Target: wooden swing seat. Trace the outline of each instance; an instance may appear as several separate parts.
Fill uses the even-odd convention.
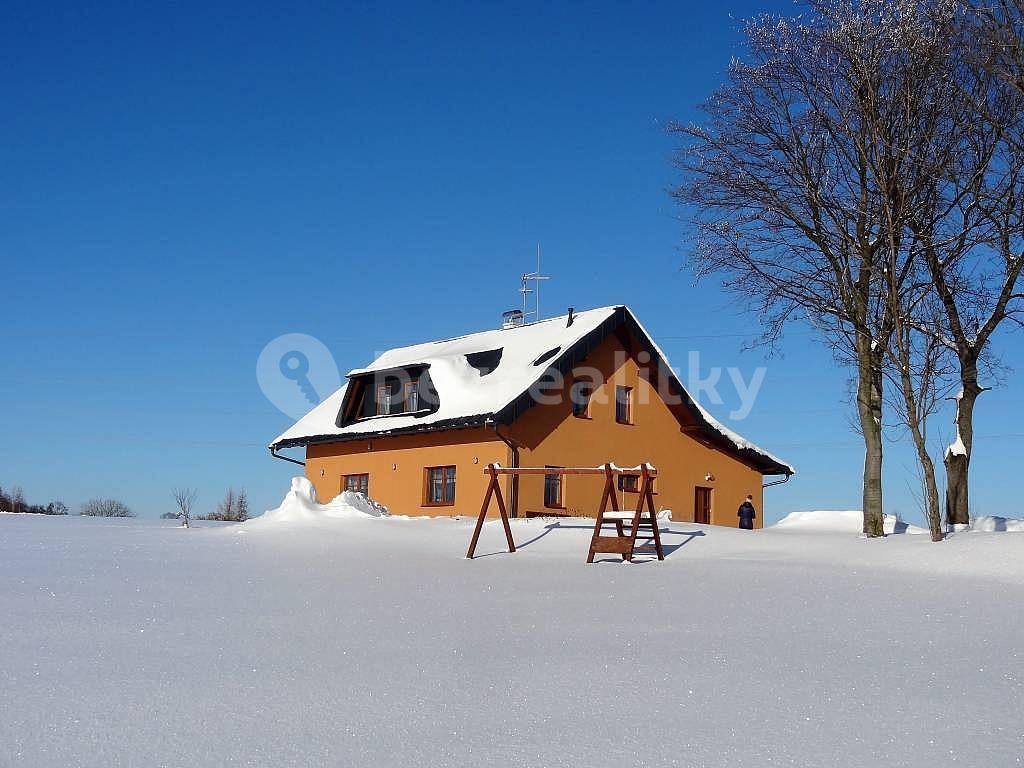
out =
[[[601,467],[557,468],[504,468],[491,463],[483,470],[490,478],[466,557],[472,560],[492,498],[497,503],[510,554],[516,551],[499,479],[499,475],[541,475],[604,474],[605,482],[588,554],[587,562],[592,564],[595,554],[620,554],[624,561],[632,561],[633,555],[637,553],[636,540],[641,529],[649,530],[653,541],[654,553],[659,561],[664,559],[653,498],[653,481],[658,471],[646,464],[636,469],[620,469],[608,463]],[[615,483],[616,478],[624,475],[638,477],[641,481],[636,508],[630,513],[620,509]],[[614,526],[614,536],[604,533],[604,526]]]

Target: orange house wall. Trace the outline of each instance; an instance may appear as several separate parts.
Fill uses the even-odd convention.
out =
[[[566,381],[562,404],[531,407],[508,431],[520,445],[521,466],[596,466],[609,460],[622,467],[631,467],[648,461],[658,469],[654,500],[658,510],[671,509],[674,521],[694,520],[696,486],[711,487],[711,524],[737,527],[737,509],[747,494],[751,494],[757,513],[756,525],[761,528],[763,517],[763,478],[760,472],[716,448],[708,447],[682,432],[678,421],[652,386],[640,377],[640,368],[615,337],[610,337],[589,355],[584,364],[600,371],[606,383],[595,391],[591,399],[589,418],[574,417],[568,395],[571,382]],[[564,514],[594,516],[600,501],[603,478],[587,476],[566,476],[561,480]],[[520,477],[520,515],[553,511],[544,507],[543,476]],[[615,419],[615,386],[633,387],[632,424],[618,424]],[[638,493],[620,492],[620,505],[631,510],[636,505]],[[704,480],[709,473],[714,479]]]
[[[590,354],[583,365],[599,370],[606,383],[593,393],[589,419],[574,418],[568,394],[571,382],[565,382],[560,403],[532,407],[502,432],[520,446],[520,466],[596,466],[610,460],[624,468],[648,461],[658,468],[655,501],[658,510],[672,509],[674,521],[693,521],[696,486],[711,487],[711,522],[718,525],[737,526],[736,509],[749,492],[757,510],[756,526],[761,527],[763,519],[762,476],[758,471],[718,449],[704,445],[682,432],[678,421],[654,389],[642,378],[636,361],[626,355],[619,341],[612,335]],[[333,499],[341,490],[343,475],[369,473],[369,495],[399,515],[478,515],[487,480],[482,469],[492,461],[511,467],[510,451],[491,429],[478,428],[312,445],[308,447],[306,473],[321,500]],[[548,513],[594,516],[600,499],[603,479],[585,476],[563,477],[563,509],[545,509],[542,476],[519,477],[519,514]],[[456,504],[448,506],[425,506],[425,466],[457,466]],[[633,387],[633,424],[625,425],[615,422],[614,392],[618,385]],[[634,508],[638,494],[626,492],[619,494],[623,508]],[[505,496],[508,501],[511,478],[506,478]]]
[[[422,515],[478,515],[487,482],[483,469],[490,462],[510,465],[509,449],[492,431],[480,428],[311,445],[307,449],[306,475],[316,488],[318,500],[331,500],[341,492],[344,474],[369,474],[368,496],[388,507],[393,514]],[[425,506],[425,467],[456,465],[455,505]]]

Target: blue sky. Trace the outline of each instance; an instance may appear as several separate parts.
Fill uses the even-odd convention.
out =
[[[799,508],[859,508],[861,450],[851,429],[846,376],[805,330],[794,326],[776,355],[741,350],[758,332],[756,321],[712,283],[697,284],[683,266],[687,233],[666,193],[674,180],[665,121],[697,117],[695,106],[719,83],[730,56],[742,54],[737,19],[761,11],[792,11],[792,3],[544,5],[500,9],[490,4],[388,6],[332,4],[269,8],[185,3],[155,7],[7,3],[0,26],[0,87],[5,105],[0,148],[0,349],[0,485],[23,485],[30,502],[60,498],[73,507],[94,495],[116,495],[147,516],[170,509],[170,487],[197,485],[201,511],[211,510],[228,485],[247,487],[255,510],[275,505],[295,467],[270,459],[264,445],[291,422],[263,397],[254,374],[262,347],[281,334],[301,331],[323,340],[344,372],[391,346],[494,327],[501,310],[518,304],[517,275],[532,266],[536,242],[544,246],[544,314],[615,303],[630,304],[678,366],[699,349],[703,366],[768,367],[753,414],[730,426],[796,464],[799,475],[766,495],[768,519]],[[978,409],[974,501],[978,511],[1006,513],[1024,432],[1024,392],[1011,375],[1003,388],[983,396]],[[888,446],[886,498],[888,509],[916,520],[914,461],[903,442]],[[1020,336],[999,339],[1005,362],[1018,367],[1024,348]],[[725,405],[710,407],[722,419],[739,398],[724,388]],[[948,436],[950,414],[943,413],[932,429]]]

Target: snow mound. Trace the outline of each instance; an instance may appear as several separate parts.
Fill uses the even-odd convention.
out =
[[[370,499],[363,494],[346,490],[325,505],[318,502],[315,488],[306,477],[292,477],[291,488],[277,508],[267,511],[262,515],[252,519],[243,524],[243,528],[264,527],[270,525],[313,523],[333,519],[376,517],[387,517],[389,513],[386,507]]]
[[[973,518],[970,529],[975,531],[990,532],[1024,532],[1024,519],[993,516],[979,516]]]
[[[863,513],[859,510],[848,510],[838,511],[822,510],[789,513],[772,527],[790,530],[799,530],[820,532],[851,533],[859,534],[863,532]],[[894,515],[884,515],[883,531],[887,534],[921,534],[928,533],[926,529],[899,521]]]

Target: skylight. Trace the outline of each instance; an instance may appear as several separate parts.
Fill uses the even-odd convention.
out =
[[[536,359],[533,363],[534,366],[540,366],[554,357],[561,351],[561,347],[559,346],[545,352]]]
[[[467,363],[478,370],[481,376],[486,376],[495,370],[498,366],[501,360],[503,352],[503,347],[491,350],[469,353],[465,355]]]

